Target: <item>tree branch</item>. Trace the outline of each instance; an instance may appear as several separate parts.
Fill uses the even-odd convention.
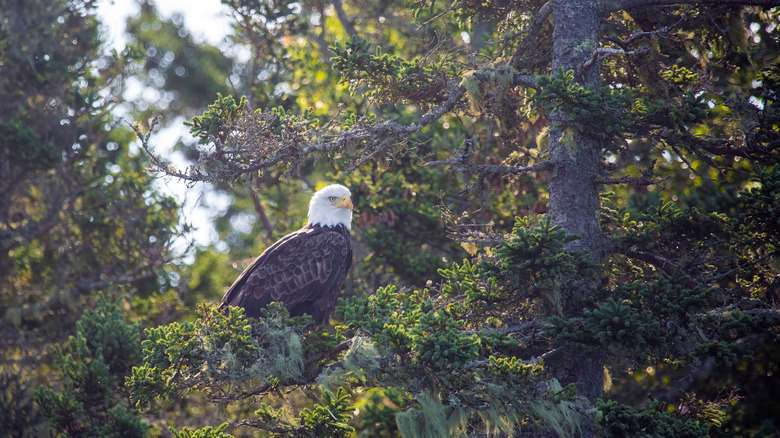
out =
[[[442,160],[425,163],[424,167],[430,167],[444,165],[455,165],[458,170],[477,173],[506,173],[515,174],[527,172],[551,170],[553,166],[551,161],[542,161],[529,166],[516,166],[494,165],[482,165],[466,163],[464,159],[459,157],[455,158]]]
[[[642,261],[662,269],[667,275],[672,276],[677,268],[677,265],[672,261],[660,255],[646,252],[635,251],[629,250],[624,253],[627,257]]]
[[[578,73],[581,74],[595,63],[613,55],[629,55],[631,56],[644,54],[650,52],[650,46],[643,46],[638,49],[628,51],[623,49],[619,49],[603,47],[598,48],[593,51],[591,58],[583,63],[580,67]]]
[[[668,6],[688,4],[730,5],[760,6],[763,7],[775,7],[780,6],[780,0],[695,0],[697,1],[685,0],[620,0],[608,5],[606,9],[609,12],[628,9],[652,6]]]
[[[536,321],[528,321],[515,325],[503,328],[490,328],[478,330],[460,330],[459,333],[464,334],[477,334],[481,333],[502,334],[514,333],[522,331],[531,328],[537,328],[552,327],[552,323],[540,323]]]
[[[222,176],[211,174],[202,167],[192,166],[186,171],[175,169],[167,162],[154,154],[149,143],[151,133],[160,121],[158,115],[151,120],[148,132],[143,133],[137,125],[131,125],[144,150],[150,156],[152,165],[160,172],[191,182],[212,182],[225,179],[234,179],[242,175],[259,171],[283,163],[292,163],[312,154],[331,151],[353,145],[364,145],[363,157],[355,160],[346,173],[350,172],[362,164],[388,149],[402,137],[414,134],[456,108],[462,102],[466,87],[456,85],[446,96],[445,102],[422,116],[415,122],[408,124],[400,124],[394,119],[371,126],[361,125],[335,135],[323,135],[322,128],[309,131],[301,130],[288,134],[284,132],[267,137],[268,133],[260,132],[254,138],[251,132],[236,140],[240,143],[240,148],[224,146],[222,139],[213,139],[216,147],[215,151],[201,156],[200,162],[207,161],[219,162],[217,171],[224,171]],[[527,74],[516,74],[512,80],[515,85],[530,88],[537,88],[536,76]],[[236,122],[232,129],[240,130],[240,123],[246,123],[250,126],[258,126],[257,120],[249,120],[255,116],[249,115],[247,120]],[[544,170],[548,164],[540,164],[527,170]],[[497,168],[485,168],[480,171],[497,171]],[[514,172],[525,171],[521,168],[514,168]],[[260,120],[261,123],[271,123],[267,120]],[[259,161],[253,160],[261,154]],[[312,143],[305,144],[312,138]]]
[[[533,17],[530,24],[525,32],[526,36],[518,45],[510,60],[509,64],[519,70],[520,70],[520,61],[527,50],[531,47],[532,43],[536,38],[540,32],[546,19],[552,14],[553,6],[553,1],[550,0],[539,9]]]
[[[269,237],[262,239],[266,244],[270,244],[272,237],[273,239],[274,228],[269,219],[261,202],[254,189],[251,186],[248,191],[251,199],[253,203],[254,208],[260,219]]]
[[[627,184],[637,186],[646,186],[660,184],[660,183],[669,179],[669,175],[659,180],[655,180],[650,178],[644,177],[634,177],[624,176],[626,177],[614,178],[596,178],[595,181],[600,184]]]
[[[342,25],[344,29],[350,37],[354,37],[358,35],[351,21],[344,10],[343,5],[341,0],[331,0],[331,3],[335,10],[338,18]]]

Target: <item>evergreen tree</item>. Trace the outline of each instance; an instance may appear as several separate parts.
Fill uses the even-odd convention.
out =
[[[172,422],[175,436],[223,436],[259,432],[271,436],[739,436],[777,433],[778,403],[770,397],[778,386],[770,376],[778,371],[777,234],[779,194],[777,88],[780,3],[772,1],[533,0],[510,3],[411,1],[375,3],[265,2],[226,1],[237,19],[233,44],[251,54],[229,64],[211,48],[195,46],[175,21],[158,23],[166,38],[130,26],[149,57],[142,73],[164,79],[148,82],[184,97],[201,84],[210,90],[187,110],[214,102],[188,122],[190,169],[177,169],[153,152],[155,135],[135,129],[156,170],[192,182],[207,182],[236,200],[217,226],[234,259],[254,254],[286,231],[300,227],[308,194],[320,180],[341,177],[356,195],[356,269],[337,309],[335,329],[313,326],[309,317],[290,318],[280,305],[271,305],[260,320],[247,320],[239,310],[226,316],[204,302],[192,318],[145,329],[142,358],[126,379],[125,390],[149,419],[158,416]],[[219,299],[226,272],[210,273],[224,258],[204,249],[179,290]],[[192,50],[231,72],[201,69],[202,83],[190,84],[175,71],[192,70]],[[83,324],[73,338],[70,357],[98,357],[98,347],[79,348]],[[215,404],[220,420],[201,414],[195,432],[185,409],[204,411],[203,404]],[[28,252],[12,252],[7,266],[23,266],[42,244],[36,239]],[[42,389],[37,398],[44,407],[61,395]],[[128,361],[116,357],[103,368],[126,370]],[[258,224],[242,228],[247,210],[254,211]],[[23,310],[7,312],[9,321],[26,321]],[[76,401],[82,384],[63,383]],[[58,355],[60,368],[73,370],[68,356]],[[158,20],[148,7],[139,20]],[[227,75],[234,89],[220,90]]]
[[[53,432],[84,436],[146,434],[135,413],[116,401],[116,393],[133,361],[139,359],[138,334],[131,338],[118,321],[94,321],[113,312],[98,302],[98,296],[124,297],[123,306],[154,300],[173,307],[176,296],[160,299],[161,282],[166,292],[169,279],[164,268],[174,259],[168,248],[178,231],[176,203],[155,191],[153,177],[146,172],[148,157],[130,148],[134,138],[132,130],[111,114],[122,92],[126,66],[140,55],[132,46],[122,53],[104,53],[93,1],[36,0],[28,2],[0,1],[0,334],[0,373],[3,383],[0,432],[3,436],[46,436],[46,416]],[[136,352],[126,357],[104,342],[110,336],[112,343],[126,340]],[[62,381],[49,374],[53,366],[62,370]],[[50,388],[34,399],[33,390],[40,385]],[[57,354],[68,341],[69,354]],[[97,305],[97,312],[76,321]]]
[[[317,175],[312,159],[330,158],[336,176],[344,171],[366,209],[359,238],[373,253],[362,264],[392,266],[398,282],[417,285],[415,290],[388,287],[343,301],[339,309],[344,324],[333,342],[352,337],[349,351],[320,370],[315,360],[306,360],[321,382],[328,387],[366,388],[398,396],[363,401],[376,413],[378,402],[396,411],[394,428],[363,422],[363,433],[375,428],[408,436],[495,433],[634,435],[640,427],[655,436],[700,436],[754,408],[738,382],[725,379],[698,388],[717,368],[738,369],[758,353],[770,370],[776,353],[771,330],[779,320],[772,306],[775,269],[772,217],[777,154],[776,63],[778,49],[777,8],[773,2],[655,2],[525,1],[517,4],[424,2],[390,3],[367,10],[356,4],[307,5],[277,13],[245,3],[232,3],[244,31],[265,35],[282,28],[298,37],[282,37],[280,45],[250,46],[272,66],[274,96],[285,96],[285,107],[254,108],[269,100],[253,90],[250,100],[222,96],[189,126],[201,145],[196,165],[185,172],[160,166],[164,172],[191,181],[259,184],[274,174]],[[439,230],[446,229],[474,258],[439,268],[440,277],[398,268],[418,255],[374,218],[400,216],[408,194],[410,202],[435,186],[446,200]],[[304,61],[314,56],[324,60],[323,43],[329,43],[331,66],[352,95],[310,86],[332,76]],[[251,425],[276,432],[293,426],[264,407]],[[459,177],[431,185],[438,178],[421,169],[446,166]],[[773,424],[724,426],[722,433],[748,433]],[[321,341],[319,330],[302,327],[305,346]],[[249,356],[249,366],[266,368],[272,356]],[[272,393],[278,380],[270,379],[255,396]],[[526,194],[550,200],[523,206]],[[407,168],[403,179],[389,177],[400,164]],[[413,221],[404,231],[416,235],[421,225]],[[247,25],[258,22],[278,24],[262,30]],[[343,102],[343,114],[323,113]],[[680,382],[654,388],[654,380]],[[283,378],[277,384],[297,385]]]

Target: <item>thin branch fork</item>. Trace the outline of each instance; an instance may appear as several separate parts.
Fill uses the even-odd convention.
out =
[[[648,53],[650,50],[649,46],[643,46],[635,50],[629,50],[601,47],[594,50],[590,59],[584,62],[579,69],[581,72],[589,68],[595,63],[613,55],[626,55],[633,56]]]
[[[690,0],[624,0],[620,1],[616,1],[607,7],[607,12],[636,8],[652,6],[670,6],[688,4],[694,3],[716,5],[748,5],[766,7],[775,7],[780,6],[780,0],[698,0],[694,2]]]
[[[646,252],[629,250],[624,253],[627,257],[645,262],[662,269],[667,275],[672,276],[678,268],[677,264],[670,260],[660,255]]]
[[[494,334],[506,334],[519,332],[531,328],[550,327],[553,325],[549,323],[540,323],[536,321],[528,321],[519,324],[507,327],[501,328],[489,328],[478,330],[462,330],[458,333],[470,335],[471,334],[487,333]]]
[[[544,24],[553,11],[553,0],[548,0],[537,12],[533,17],[526,31],[526,35],[518,45],[510,60],[510,65],[519,69],[523,55],[530,47],[541,31]]]
[[[644,177],[634,177],[624,176],[626,177],[614,178],[596,178],[594,182],[601,184],[615,185],[616,184],[627,184],[637,186],[645,186],[656,185],[661,183],[669,179],[669,176],[657,180],[650,178]]]
[[[465,163],[465,159],[460,158],[454,158],[430,162],[423,165],[429,167],[445,165],[452,165],[456,166],[458,170],[479,173],[505,173],[516,174],[528,172],[552,170],[553,165],[551,161],[542,161],[529,166],[482,165]]]
[[[627,39],[623,40],[613,35],[608,39],[626,49],[637,40],[641,38],[648,38],[660,36],[661,37],[668,37],[669,31],[679,26],[686,18],[686,14],[683,14],[679,20],[670,26],[665,26],[653,31],[634,31]]]

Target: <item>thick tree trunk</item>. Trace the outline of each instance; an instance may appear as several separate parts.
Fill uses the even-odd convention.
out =
[[[595,179],[598,170],[599,146],[596,140],[582,137],[575,130],[566,130],[564,125],[568,116],[559,112],[553,112],[550,116],[550,157],[554,167],[549,183],[550,199],[550,213],[554,223],[563,227],[570,233],[584,235],[581,239],[571,243],[569,249],[587,251],[595,261],[603,256],[603,245],[598,221],[599,189]],[[600,19],[595,1],[579,0],[555,0],[553,12],[554,25],[552,70],[575,70],[575,80],[584,85],[599,87],[599,69],[596,63],[585,71],[584,75],[579,74],[580,66],[587,61],[598,44],[598,27]]]
[[[549,213],[554,224],[562,226],[568,233],[582,235],[580,239],[570,243],[567,249],[571,251],[586,251],[594,262],[598,263],[604,255],[603,241],[598,221],[599,203],[599,187],[595,180],[598,170],[600,147],[597,140],[584,137],[572,129],[566,129],[567,115],[559,112],[553,112],[550,116],[550,159],[554,166],[549,182],[550,204]],[[576,81],[586,86],[599,87],[599,67],[595,64],[582,73],[581,66],[588,60],[598,45],[598,30],[601,17],[595,0],[553,0],[553,72],[574,70]],[[565,384],[575,383],[579,394],[593,402],[603,395],[603,358],[597,353],[569,349],[549,364],[557,378]],[[580,278],[565,287],[563,295],[563,308],[577,306],[583,296],[590,295],[598,284],[598,278]],[[582,426],[582,436],[589,437],[594,435],[593,424],[586,420]]]

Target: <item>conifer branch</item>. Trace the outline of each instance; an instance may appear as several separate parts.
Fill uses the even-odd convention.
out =
[[[253,144],[262,139],[248,137],[240,151],[223,147],[221,139],[212,139],[217,147],[212,157],[228,168],[229,179],[256,172],[285,163],[293,163],[313,154],[332,151],[354,145],[365,145],[363,157],[353,162],[345,173],[350,173],[367,161],[374,158],[404,138],[416,133],[455,109],[462,101],[466,91],[464,86],[456,86],[446,96],[446,101],[412,123],[402,124],[393,119],[371,126],[362,125],[338,134],[330,135],[323,135],[322,129],[311,131],[306,135],[321,140],[302,145],[303,138],[288,139],[283,136],[280,141],[275,138],[268,140],[274,147],[264,159],[246,164],[240,158],[252,152]],[[150,157],[153,167],[159,172],[191,182],[214,181],[220,178],[192,165],[187,171],[178,170],[154,153],[149,142],[151,134],[161,118],[156,115],[150,122],[149,130],[145,133],[136,125],[130,125],[143,149]],[[513,85],[529,88],[537,88],[536,76],[527,74],[514,74]],[[487,172],[519,172],[531,170],[545,170],[549,164],[540,164],[525,170],[521,168],[507,168],[502,170],[498,167],[481,168],[477,167],[472,170]]]
[[[515,174],[528,172],[545,171],[551,170],[553,166],[552,162],[548,161],[543,161],[527,166],[483,165],[466,163],[461,157],[453,158],[425,163],[424,167],[429,167],[445,165],[452,165],[456,166],[457,170],[468,172],[481,173],[506,173]]]
[[[267,392],[273,388],[273,385],[269,384],[262,384],[251,390],[247,391],[237,394],[232,394],[218,397],[216,396],[206,396],[205,398],[210,402],[220,404],[224,404],[241,400],[244,400],[248,398],[263,394]],[[211,383],[207,381],[206,383]]]

